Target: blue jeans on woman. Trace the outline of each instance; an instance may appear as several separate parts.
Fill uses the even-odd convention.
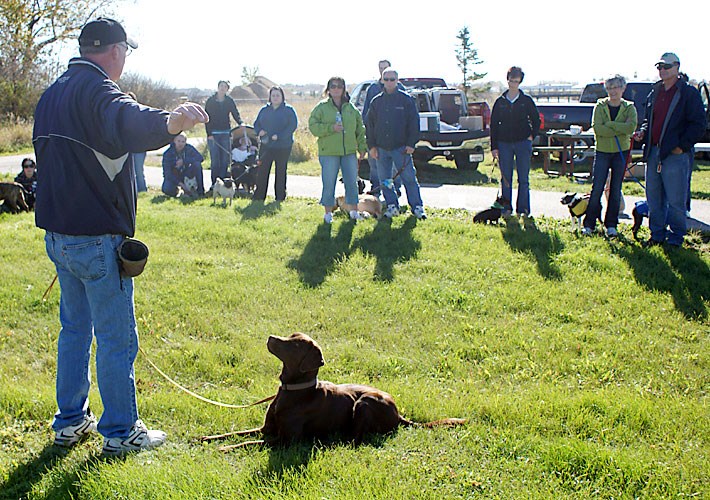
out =
[[[524,139],[526,140],[515,142],[499,142],[498,146],[499,152],[499,162],[502,179],[502,195],[507,202],[506,210],[512,212],[512,179],[514,167],[517,173],[518,181],[516,208],[516,214],[521,214],[530,215],[529,173],[531,161],[532,149],[532,140]]]
[[[601,218],[601,201],[609,171],[611,171],[611,176],[608,202],[604,219],[604,227],[617,229],[618,219],[625,167],[628,151],[612,153],[597,152],[595,154],[592,172],[593,186],[583,225],[593,231],[597,220]]]
[[[399,176],[405,189],[410,209],[423,206],[420,189],[416,175],[416,170],[413,164],[412,156],[409,154],[405,154],[405,146],[392,150],[386,150],[378,147],[378,156],[377,163],[378,173],[381,183],[383,196],[388,207],[392,205],[399,207],[399,201],[395,190],[382,185],[382,181],[386,179],[392,179],[393,173],[402,170]]]
[[[357,175],[358,169],[358,161],[355,154],[340,156],[319,156],[319,161],[321,165],[322,186],[322,195],[320,200],[320,204],[327,207],[331,207],[335,206],[335,189],[339,170],[341,171],[345,190],[345,195],[346,203],[352,205],[357,205],[358,201]]]
[[[211,161],[211,180],[213,186],[217,178],[223,179],[227,177],[228,167],[231,160],[231,135],[229,131],[221,132],[214,131],[212,140],[208,140],[208,144]]]
[[[124,238],[118,235],[76,236],[47,232],[45,236],[46,252],[55,265],[61,289],[60,304],[60,330],[58,342],[56,393],[58,408],[52,426],[55,431],[80,422],[87,412],[90,383],[90,362],[92,338],[96,336],[96,375],[104,410],[98,424],[98,431],[106,438],[127,436],[138,417],[133,363],[138,352],[138,339],[133,300],[134,296],[133,281],[120,275],[117,256],[117,248]]]
[[[687,230],[687,225],[685,212],[687,193],[687,180],[688,170],[691,166],[689,155],[685,153],[676,155],[672,153],[661,162],[658,147],[654,146],[650,150],[647,161],[646,174],[646,194],[649,210],[649,227],[651,231],[651,240],[660,243],[667,241],[669,245],[681,246]]]
[[[133,153],[133,157],[134,167],[136,179],[136,187],[138,192],[143,192],[147,191],[147,187],[144,172],[144,164],[146,156],[146,152],[139,153]]]

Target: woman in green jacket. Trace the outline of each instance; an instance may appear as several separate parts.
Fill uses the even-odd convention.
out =
[[[611,171],[611,176],[608,201],[604,221],[607,237],[611,238],[616,237],[620,202],[622,194],[621,189],[626,167],[626,161],[631,144],[631,137],[637,126],[637,113],[633,103],[621,98],[627,85],[624,76],[616,75],[603,83],[609,96],[598,100],[593,111],[592,126],[595,136],[595,155],[592,174],[593,186],[584,222],[583,235],[591,235],[595,229],[596,221],[601,218],[601,198],[609,171]]]
[[[309,120],[309,129],[318,139],[318,149],[323,185],[320,203],[325,208],[324,221],[328,224],[332,223],[332,211],[335,205],[335,189],[339,170],[341,171],[345,190],[345,197],[351,219],[358,220],[363,219],[356,209],[358,201],[357,175],[358,171],[358,158],[363,159],[367,149],[365,137],[365,130],[360,112],[350,102],[343,77],[331,77],[328,82],[324,94],[327,98],[318,103],[311,113]]]

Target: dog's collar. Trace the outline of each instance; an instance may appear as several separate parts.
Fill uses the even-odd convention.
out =
[[[286,384],[282,383],[280,387],[284,390],[289,391],[295,391],[302,390],[315,387],[318,383],[318,379],[314,378],[313,380],[301,383],[293,384]]]

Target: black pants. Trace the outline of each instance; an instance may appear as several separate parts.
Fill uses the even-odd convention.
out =
[[[267,192],[269,176],[271,171],[272,164],[276,163],[275,176],[275,197],[277,201],[281,201],[285,199],[286,195],[286,179],[287,165],[291,150],[291,147],[279,149],[265,149],[261,157],[261,164],[258,169],[257,174],[257,185],[253,197],[256,200],[264,200]]]

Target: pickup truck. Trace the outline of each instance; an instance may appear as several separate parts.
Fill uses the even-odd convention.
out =
[[[401,82],[406,87],[406,91],[414,98],[420,115],[420,138],[416,145],[413,157],[416,163],[427,162],[433,158],[441,156],[454,161],[458,169],[476,169],[484,159],[484,149],[489,148],[490,126],[490,109],[485,102],[468,102],[463,90],[447,86],[445,80],[438,78],[401,78]],[[361,112],[368,87],[376,81],[372,80],[358,84],[351,93],[351,101]]]

